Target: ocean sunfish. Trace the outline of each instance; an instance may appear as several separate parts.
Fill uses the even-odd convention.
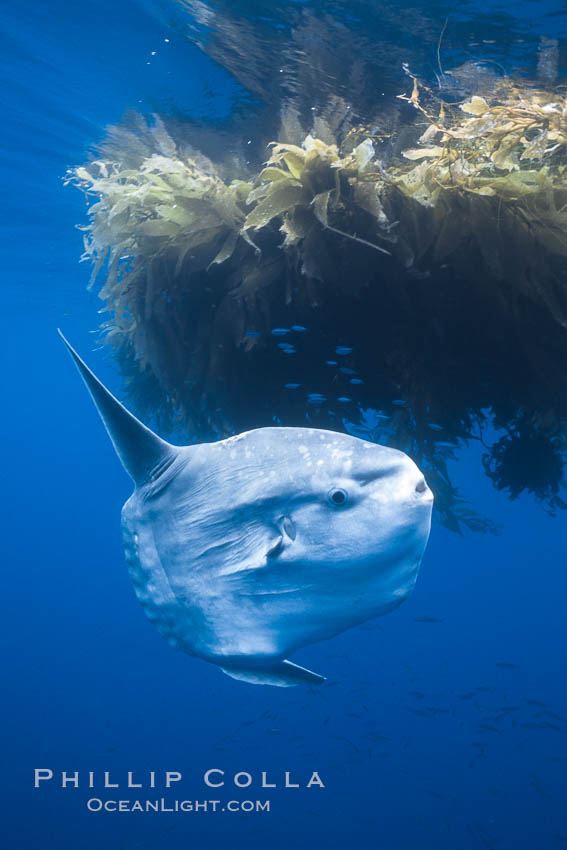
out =
[[[221,667],[230,676],[251,683],[284,686],[322,683],[324,678],[285,659],[290,653],[395,609],[412,591],[430,531],[433,497],[419,469],[406,454],[341,433],[298,427],[264,427],[216,442],[180,447],[169,444],[141,423],[99,381],[61,334],[93,399],[125,470],[136,486],[121,513],[127,565],[138,598],[150,620],[173,647]]]

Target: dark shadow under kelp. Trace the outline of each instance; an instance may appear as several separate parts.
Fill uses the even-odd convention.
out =
[[[113,130],[97,158],[68,176],[94,200],[85,234],[85,256],[94,262],[93,282],[105,279],[100,294],[111,316],[103,328],[126,377],[131,402],[144,416],[158,417],[161,430],[198,440],[277,422],[343,429],[405,449],[423,467],[435,492],[441,519],[452,528],[488,529],[491,523],[474,515],[452,485],[447,467],[459,446],[480,438],[489,423],[507,432],[484,454],[483,465],[494,485],[513,496],[532,492],[551,512],[561,508],[567,415],[567,267],[567,102],[563,93],[499,78],[491,88],[458,103],[444,102],[405,68],[410,87],[399,103],[415,120],[406,121],[401,156],[391,154],[401,144],[381,126],[352,126],[333,137],[329,112],[319,139],[313,124],[302,130],[298,113],[292,115],[302,143],[280,142],[271,146],[267,163],[257,174],[241,160],[218,167],[187,143],[180,123],[167,128],[160,118],[149,127],[139,116]]]

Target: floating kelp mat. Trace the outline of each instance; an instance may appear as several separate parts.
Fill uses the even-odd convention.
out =
[[[501,77],[492,90],[449,105],[406,69],[408,89],[400,98],[411,112],[413,141],[392,159],[392,138],[359,125],[333,141],[306,132],[299,144],[283,138],[271,144],[257,173],[242,163],[215,165],[159,117],[110,130],[111,143],[86,164],[71,170],[66,179],[85,192],[89,203],[83,257],[94,265],[91,280],[108,312],[101,331],[122,367],[131,403],[168,433],[181,433],[187,439],[204,439],[275,422],[352,430],[406,449],[428,471],[442,519],[456,530],[490,525],[470,511],[451,483],[449,468],[456,448],[472,440],[483,441],[483,467],[496,486],[514,497],[529,491],[551,512],[566,506],[562,496],[567,410],[567,100],[565,95]]]

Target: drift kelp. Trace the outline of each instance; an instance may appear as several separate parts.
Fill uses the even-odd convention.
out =
[[[457,106],[443,103],[425,87],[423,105],[418,81],[414,76],[412,95],[406,98],[426,120],[427,126],[416,147],[403,152],[404,159],[418,164],[404,167],[403,162],[390,169],[390,177],[405,196],[428,210],[420,228],[401,227],[398,249],[399,257],[410,264],[426,256],[440,262],[450,259],[458,265],[460,271],[476,273],[476,262],[469,263],[471,254],[479,254],[486,273],[497,282],[506,280],[536,302],[545,305],[557,322],[567,327],[565,284],[562,259],[567,256],[567,164],[565,155],[567,143],[567,101],[563,94],[518,85],[508,80],[499,80],[493,95],[475,96]],[[412,216],[411,206],[405,210]]]
[[[121,132],[125,156],[102,157],[70,173],[69,179],[95,198],[85,236],[85,257],[94,261],[94,276],[105,274],[100,294],[112,316],[103,327],[126,376],[131,400],[141,412],[157,411],[163,429],[175,425],[187,433],[225,434],[264,423],[296,424],[310,401],[309,420],[320,426],[359,428],[362,410],[375,409],[388,424],[388,440],[423,464],[437,494],[437,507],[451,526],[486,527],[461,504],[447,472],[447,462],[458,443],[480,437],[487,422],[532,446],[531,432],[547,445],[550,465],[531,480],[527,462],[524,486],[551,509],[562,507],[557,469],[562,470],[567,412],[567,380],[559,365],[567,353],[565,205],[567,200],[565,97],[500,79],[492,92],[473,95],[460,104],[447,104],[412,77],[412,94],[402,96],[414,116],[412,144],[388,159],[396,140],[357,125],[338,144],[305,135],[302,144],[272,143],[268,161],[255,175],[244,163],[234,163],[234,177],[170,137],[161,123]],[[498,487],[517,493],[517,482],[508,487],[499,443],[488,449],[483,463]],[[301,341],[275,343],[273,327],[286,334],[293,325],[310,328]],[[308,375],[315,395],[284,391],[284,384],[297,389],[297,375]],[[331,356],[333,342],[355,341],[338,360]]]
[[[204,173],[194,161],[152,154],[142,160],[139,169],[122,168],[115,162],[93,161],[88,168],[77,168],[73,173],[80,186],[101,199],[88,209],[93,221],[88,230],[89,236],[85,241],[85,255],[93,259],[94,265],[90,286],[94,284],[103,266],[107,262],[105,286],[100,293],[101,298],[109,301],[114,311],[123,315],[131,306],[123,297],[130,285],[143,279],[146,285],[144,296],[144,315],[147,320],[151,317],[154,302],[162,291],[156,278],[160,263],[166,253],[170,262],[174,261],[173,276],[179,276],[186,260],[191,259],[191,271],[223,262],[233,253],[238,233],[245,219],[243,203],[252,186],[237,180],[228,186],[218,178]]]
[[[365,140],[344,156],[336,147],[307,136],[302,147],[289,144],[274,145],[268,162],[257,178],[222,181],[212,163],[199,154],[182,155],[158,118],[155,125],[136,132],[120,131],[126,162],[100,158],[70,172],[67,179],[98,200],[89,207],[91,222],[84,230],[85,259],[93,261],[92,287],[104,270],[104,283],[99,294],[113,318],[104,325],[105,339],[151,381],[156,378],[167,392],[166,412],[189,432],[196,427],[231,428],[228,410],[219,418],[211,408],[226,382],[230,351],[235,345],[251,351],[259,342],[247,333],[254,329],[269,330],[281,289],[295,288],[295,297],[287,291],[286,301],[306,300],[310,308],[321,302],[320,286],[327,276],[318,259],[326,256],[326,238],[331,234],[382,253],[388,253],[380,242],[388,241],[388,223],[381,210],[376,185],[362,180],[375,153],[371,140]],[[348,208],[350,214],[362,213],[367,227],[376,215],[380,227],[368,240],[337,227]],[[136,167],[132,167],[132,149],[137,150]],[[215,398],[207,400],[209,389]]]

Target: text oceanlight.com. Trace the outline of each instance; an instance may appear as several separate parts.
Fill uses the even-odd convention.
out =
[[[163,798],[156,800],[103,800],[99,798],[92,798],[87,801],[87,809],[91,812],[158,812],[206,813],[213,812],[270,812],[270,800],[231,800],[227,801],[215,800],[167,800]]]

